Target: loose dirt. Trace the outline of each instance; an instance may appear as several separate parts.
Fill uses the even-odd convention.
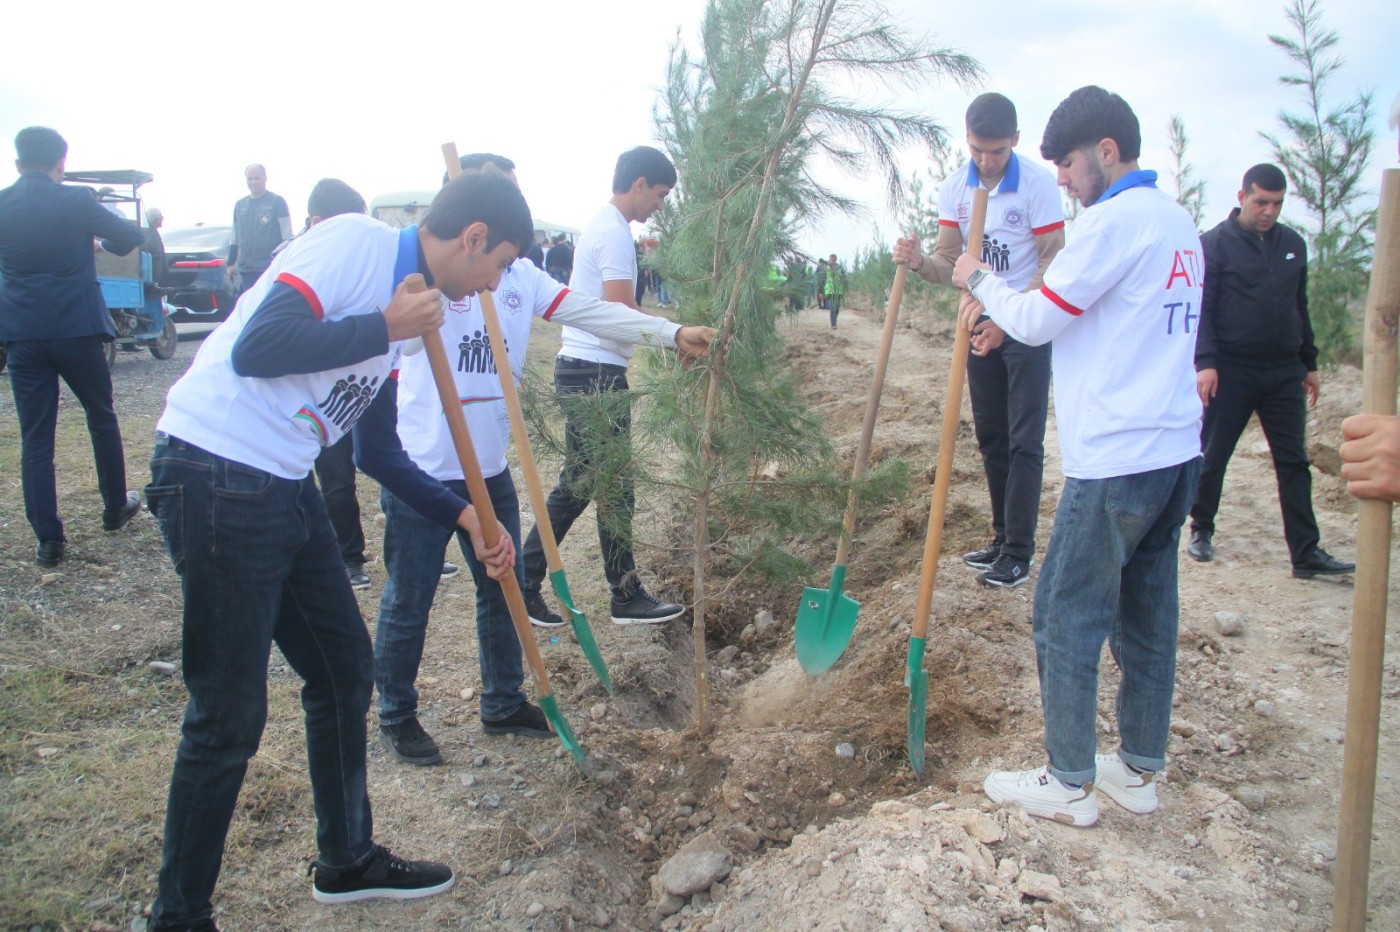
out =
[[[1330,918],[1352,598],[1351,580],[1291,580],[1267,449],[1256,425],[1247,431],[1231,465],[1212,564],[1194,564],[1182,550],[1180,663],[1167,776],[1159,814],[1134,817],[1105,800],[1097,828],[1071,829],[989,804],[979,789],[987,770],[1040,764],[1040,715],[1029,623],[1033,584],[1007,591],[981,589],[956,557],[989,537],[985,487],[965,402],[925,663],[930,675],[927,764],[922,782],[907,769],[904,675],[952,333],[948,322],[919,311],[905,313],[891,362],[871,462],[902,458],[913,466],[910,495],[861,519],[852,547],[847,592],[863,604],[851,649],[828,674],[808,679],[793,659],[792,626],[801,586],[730,588],[722,614],[747,620],[767,609],[774,622],[710,634],[713,734],[691,731],[691,633],[684,622],[650,630],[610,626],[595,534],[585,517],[562,548],[576,598],[590,617],[618,689],[608,697],[565,629],[536,633],[564,711],[592,759],[586,779],[553,742],[486,738],[479,729],[472,583],[465,572],[443,581],[434,608],[420,684],[423,723],[444,749],[442,767],[403,767],[372,744],[369,772],[378,838],[406,856],[446,859],[460,874],[454,891],[425,901],[327,908],[312,903],[304,870],[316,851],[295,678],[275,650],[268,677],[272,714],[235,817],[216,900],[218,923],[230,929],[510,928],[865,929],[1326,928]],[[151,519],[119,535],[102,534],[92,465],[77,403],[65,393],[60,430],[60,502],[69,525],[70,557],[56,572],[35,568],[18,483],[18,434],[8,385],[0,399],[0,823],[0,925],[98,929],[138,928],[155,889],[165,792],[184,698],[178,677],[152,671],[151,661],[179,663],[179,588]],[[838,446],[853,456],[880,329],[879,313],[855,309],[830,331],[823,311],[804,311],[788,326],[789,354]],[[1355,507],[1335,473],[1339,420],[1360,407],[1359,372],[1327,374],[1312,425],[1316,507],[1325,547],[1345,559],[1355,555]],[[141,486],[164,391],[185,368],[198,344],[182,343],[174,361],[120,354],[114,374],[133,488]],[[1382,732],[1371,881],[1372,924],[1400,928],[1396,816],[1400,762],[1393,734]],[[708,832],[731,853],[728,876],[687,900],[664,894],[656,874],[681,846]],[[665,546],[677,516],[661,512],[639,518],[648,583],[659,593],[683,598],[691,570]],[[1047,540],[1062,479],[1051,423],[1039,542]],[[1101,680],[1100,747],[1113,748],[1114,667],[1105,652]],[[362,479],[365,531],[378,555],[377,488]],[[376,561],[360,604],[372,628],[384,574]],[[558,336],[539,326],[531,352],[545,373]],[[829,565],[835,542],[813,539],[800,545],[816,567]],[[1386,662],[1384,715],[1394,715],[1400,664]],[[1216,612],[1242,616],[1242,634],[1220,635]]]

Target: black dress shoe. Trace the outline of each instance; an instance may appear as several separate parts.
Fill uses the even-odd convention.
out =
[[[1304,560],[1294,564],[1292,570],[1292,576],[1296,578],[1308,578],[1320,575],[1343,575],[1355,572],[1355,564],[1337,560],[1318,547]]]
[[[1213,560],[1213,549],[1211,532],[1196,530],[1191,532],[1190,541],[1188,547],[1188,555],[1198,562],[1209,562]]]
[[[39,566],[49,568],[57,566],[65,556],[66,542],[62,540],[56,541],[40,541],[36,547],[35,556],[35,563]]]
[[[125,505],[116,510],[106,509],[103,513],[102,522],[104,530],[111,531],[119,530],[128,524],[142,508],[142,504],[139,494],[134,491],[128,491]]]

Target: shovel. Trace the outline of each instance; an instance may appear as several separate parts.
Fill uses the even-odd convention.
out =
[[[610,695],[614,692],[612,681],[585,614],[575,607],[567,582],[547,509],[545,496],[539,478],[513,376],[511,372],[507,347],[491,293],[482,291],[478,296],[481,307],[513,433],[521,468],[529,493],[546,559],[550,580],[561,605],[568,613],[575,636],[588,661]],[[445,143],[442,147],[449,177],[457,177],[461,169],[455,143]]]
[[[422,337],[437,389],[467,484],[470,498],[481,526],[482,534],[488,547],[495,547],[500,537],[500,529],[481,471],[459,399],[451,368],[439,330],[433,329]],[[563,716],[553,695],[537,644],[531,629],[519,584],[514,572],[509,572],[499,583],[505,596],[515,630],[526,656],[535,682],[538,701],[553,731],[582,768],[585,762],[584,755],[570,726]],[[413,273],[405,279],[407,290],[413,292],[425,290],[425,280],[421,274]]]
[[[827,670],[842,656],[852,636],[860,607],[859,603],[843,593],[848,547],[856,525],[857,495],[854,489],[850,493],[829,589],[824,590],[811,587],[804,588],[796,617],[795,644],[797,657],[804,672],[814,676]],[[907,266],[900,264],[896,272],[888,303],[881,345],[879,349],[852,476],[853,484],[861,479],[866,469],[897,318],[908,272]]]
[[[943,421],[929,521],[923,554],[921,576],[907,662],[906,684],[910,691],[908,715],[908,752],[911,766],[916,775],[922,777],[925,759],[928,677],[923,665],[931,604],[941,546],[970,340],[970,332],[959,324],[955,329],[955,339],[943,415]],[[984,187],[975,191],[966,253],[981,256],[988,192]]]

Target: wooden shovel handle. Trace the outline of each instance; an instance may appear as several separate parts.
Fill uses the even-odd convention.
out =
[[[1334,897],[1334,929],[1360,932],[1366,927],[1369,873],[1384,665],[1385,637],[1392,531],[1392,504],[1382,499],[1366,499],[1359,502],[1357,530],[1357,566],[1354,589],[1352,635]],[[1396,411],[1396,334],[1400,316],[1400,169],[1387,169],[1383,174],[1371,279],[1364,320],[1363,413],[1393,415]]]
[[[881,343],[877,357],[873,379],[868,399],[852,477],[853,482],[859,481],[867,468],[887,367],[895,332],[895,327],[908,273],[907,265],[902,264],[897,267],[888,303]],[[843,525],[844,531],[840,539],[835,564],[845,565],[851,538],[854,532],[857,510],[857,494],[853,488],[849,496]]]
[[[484,540],[488,547],[495,547],[501,536],[500,529],[472,442],[440,331],[434,328],[422,336],[423,344],[428,357],[434,380]],[[534,676],[537,692],[542,698],[551,694],[547,675],[530,624],[517,579],[513,570],[499,581],[507,602],[513,624]],[[411,293],[425,290],[426,284],[422,274],[414,273],[405,278],[406,289]]]
[[[946,396],[944,404],[942,432],[937,462],[930,516],[923,555],[923,566],[912,633],[914,639],[926,637],[946,514],[946,508],[959,423],[960,409],[970,341],[970,331],[962,326],[960,319],[956,329]],[[976,256],[981,254],[987,206],[988,190],[979,187],[974,193],[973,207],[966,252]]]
[[[545,498],[529,439],[511,368],[503,333],[492,295],[486,291],[478,295],[515,441],[521,469],[532,504],[549,572],[557,572],[562,565]],[[455,143],[448,142],[441,145],[449,179],[457,177],[461,172],[460,161]]]

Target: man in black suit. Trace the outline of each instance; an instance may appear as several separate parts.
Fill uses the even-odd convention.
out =
[[[123,256],[142,245],[143,235],[139,227],[105,210],[88,188],[62,186],[68,145],[56,131],[43,127],[27,127],[16,135],[18,182],[0,192],[0,341],[8,344],[9,371],[22,437],[22,484],[27,518],[37,537],[36,564],[52,568],[64,557],[66,540],[57,505],[53,452],[61,376],[85,410],[104,507],[101,524],[110,532],[124,527],[142,508],[139,494],[127,490],[123,450],[104,344],[116,337],[97,279],[94,255],[97,248]]]

